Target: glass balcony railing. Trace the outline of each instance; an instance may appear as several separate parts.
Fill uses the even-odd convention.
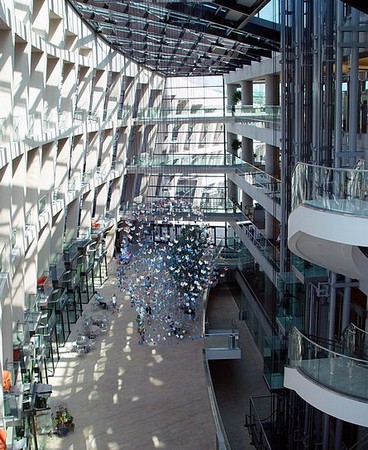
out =
[[[60,131],[62,132],[72,127],[72,113],[70,112],[60,112],[58,116],[58,126]]]
[[[37,280],[37,288],[38,292],[42,292],[45,296],[49,296],[51,293],[53,289],[52,284],[52,280],[50,276],[49,272],[44,272]]]
[[[348,214],[362,216],[368,216],[368,170],[364,170],[360,168],[353,169],[335,168],[311,165],[312,164],[299,163],[296,167],[293,175],[292,184],[292,200],[294,209],[299,205],[304,204],[316,208],[338,213]]]
[[[307,377],[325,387],[346,396],[352,397],[364,401],[368,401],[368,380],[367,376],[368,360],[360,359],[343,354],[339,346],[337,351],[333,344],[328,344],[320,345],[304,335],[294,327],[289,334],[288,351],[288,363],[290,367],[296,368]]]
[[[65,244],[64,247],[63,251],[64,257],[65,262],[69,262],[68,263],[72,261],[78,256],[79,252],[77,241],[75,241],[68,244]]]
[[[242,242],[238,239],[232,239],[232,243],[228,237],[228,239],[224,239],[217,245],[214,258],[216,265],[224,267],[235,266],[240,268],[247,265],[252,263],[254,259],[251,254]]]
[[[127,107],[124,107],[120,109],[119,108],[117,116],[118,120],[128,120],[131,116],[131,108]]]
[[[17,142],[24,139],[26,135],[26,118],[23,116],[13,116],[13,142]]]
[[[116,109],[114,108],[108,108],[103,110],[103,121],[107,121],[111,120],[113,116]]]
[[[57,129],[58,123],[58,121],[56,119],[54,114],[50,113],[44,113],[43,116],[43,132],[46,133],[55,133]]]
[[[58,254],[55,258],[55,260],[50,265],[50,274],[51,278],[53,281],[57,281],[61,280],[63,275],[66,271],[65,264],[64,254]]]
[[[231,113],[234,117],[236,122],[245,123],[254,126],[262,128],[269,128],[279,130],[281,129],[281,106],[261,106],[235,105],[237,106],[228,108],[228,114],[231,110]]]
[[[76,176],[68,180],[68,187],[67,189],[69,193],[73,194],[77,192],[81,189],[81,181],[80,177]]]
[[[138,110],[137,118],[140,120],[159,120],[182,119],[192,119],[214,118],[216,117],[225,118],[233,117],[236,122],[246,122],[253,125],[264,128],[275,128],[280,129],[281,106],[270,106],[236,105],[224,107],[223,105],[217,105],[190,105],[186,107],[156,107],[142,108]],[[124,110],[131,115],[129,108]]]
[[[52,199],[53,203],[55,203],[63,199],[63,189],[60,185],[59,187],[55,188],[52,195]]]
[[[91,226],[91,234],[93,235],[98,234],[113,226],[115,222],[113,218],[107,217],[105,217],[98,220],[93,220]]]
[[[138,158],[133,158],[128,164],[132,166],[145,167],[150,167],[167,165],[172,166],[179,166],[183,165],[188,166],[201,166],[220,167],[227,166],[241,168],[245,169],[247,165],[243,160],[230,154],[210,154],[167,154],[154,156],[146,155],[142,155]]]
[[[39,207],[39,215],[43,214],[43,213],[47,212],[47,206],[48,200],[47,202],[47,197],[46,195],[41,198],[40,199],[38,203]]]
[[[361,359],[368,360],[368,332],[359,328],[355,324],[351,324],[343,331],[342,341],[343,353],[353,357]]]
[[[33,211],[34,211],[33,207],[28,210],[28,211],[25,215],[25,226],[26,230],[31,227],[32,227],[33,223]]]
[[[6,143],[7,139],[6,131],[7,127],[7,118],[5,117],[1,117],[0,120],[0,146],[2,146]]]
[[[88,185],[92,179],[94,175],[95,171],[91,169],[83,173],[82,178],[82,186]]]
[[[123,171],[124,167],[124,162],[120,160],[114,160],[116,161],[112,161],[111,165],[111,169],[119,173],[121,173]]]
[[[257,188],[262,190],[264,194],[272,198],[276,202],[280,204],[281,200],[281,182],[276,178],[272,176],[252,165],[248,163],[243,162],[242,166],[237,167],[237,174],[242,177],[243,177],[246,182]]]
[[[166,107],[153,107],[143,108],[139,109],[137,115],[138,119],[143,120],[159,120],[182,117],[180,118],[186,118],[193,117],[191,118],[208,117],[222,117],[225,115],[231,116],[231,111],[225,112],[223,105],[216,106],[192,105],[188,107],[176,107],[172,108]]]
[[[326,279],[328,274],[327,269],[321,267],[315,264],[310,263],[310,262],[303,259],[292,253],[291,258],[293,268],[306,279]]]
[[[73,120],[75,125],[79,125],[83,123],[85,120],[87,116],[87,111],[83,109],[76,109],[74,112],[73,116]]]
[[[242,222],[236,222],[242,230],[251,241],[254,245],[263,255],[266,259],[272,266],[275,270],[280,271],[280,253],[279,249],[268,240],[258,229],[251,221],[246,221]]]
[[[106,164],[99,166],[96,169],[96,177],[99,179],[105,179],[108,174],[110,170],[110,166]]]
[[[246,418],[246,425],[252,438],[252,442],[254,442],[257,448],[264,450],[272,450],[282,435],[283,434],[278,432],[278,428],[279,422],[277,418],[277,410],[275,407],[276,400],[275,399],[276,395],[251,397],[250,402],[249,414]],[[284,446],[280,446],[277,448],[281,448]],[[272,446],[270,442],[274,443]]]
[[[6,247],[5,243],[0,243],[0,272],[2,272],[6,270]]]
[[[73,290],[79,283],[80,281],[80,273],[76,270],[69,270],[64,273],[63,280],[62,285],[63,283],[63,287],[69,291]]]

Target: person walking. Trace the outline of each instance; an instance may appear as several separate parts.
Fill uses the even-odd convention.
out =
[[[111,301],[112,309],[112,313],[113,315],[116,309],[117,311],[117,298],[115,294],[113,294],[112,297]]]

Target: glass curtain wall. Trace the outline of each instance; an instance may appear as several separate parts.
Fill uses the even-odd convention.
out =
[[[222,158],[225,154],[225,137],[223,119],[225,111],[223,82],[221,77],[202,77],[190,78],[169,78],[166,83],[166,87],[160,114],[164,119],[158,126],[155,149],[152,161],[160,160],[172,167],[161,175],[150,175],[146,200],[151,201],[158,198],[185,199],[206,211],[211,212],[223,211],[230,206],[226,204],[226,186],[224,173],[207,173],[207,166],[214,164],[223,164]]]

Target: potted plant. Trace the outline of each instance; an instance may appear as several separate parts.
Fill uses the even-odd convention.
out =
[[[56,434],[60,436],[65,436],[74,430],[75,426],[73,418],[66,404],[60,403],[57,408],[53,415],[53,423],[55,435]]]

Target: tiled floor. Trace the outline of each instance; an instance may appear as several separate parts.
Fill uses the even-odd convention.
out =
[[[96,345],[90,353],[82,356],[70,351],[71,343],[75,341],[80,323],[75,324],[68,344],[63,351],[54,377],[49,380],[54,390],[49,402],[53,406],[62,401],[66,403],[74,417],[76,431],[64,437],[43,436],[43,444],[39,447],[48,450],[144,450],[155,449],[178,450],[212,450],[216,448],[213,420],[207,392],[202,353],[203,341],[198,340],[172,345],[159,344],[155,346],[139,345],[135,321],[135,309],[123,301],[123,294],[118,299],[119,313],[107,312],[109,321],[108,331],[97,338]],[[218,300],[209,310],[213,327],[225,328],[236,321],[240,331],[240,342],[243,352],[243,360],[211,362],[210,367],[223,420],[233,450],[252,448],[244,422],[245,412],[249,405],[249,396],[267,393],[262,377],[262,363],[244,323],[237,321],[238,315],[234,300],[224,284],[218,287]],[[100,291],[106,298],[110,298],[114,292],[118,292],[115,276],[115,264],[113,261],[109,279]],[[90,313],[90,304],[83,315]]]
[[[50,436],[45,437],[45,449],[80,450],[94,449],[103,450],[143,450],[156,449],[179,450],[215,450],[215,433],[203,369],[202,339],[174,345],[140,346],[136,330],[135,321],[135,309],[124,303],[121,296],[117,299],[121,310],[113,315],[110,311],[108,333],[98,336],[95,346],[91,352],[82,356],[65,349],[58,364],[55,376],[50,379],[53,389],[53,393],[49,401],[52,406],[61,401],[66,402],[74,418],[76,431],[64,437]],[[118,292],[115,277],[115,268],[111,267],[111,277],[101,290],[105,298],[111,298],[113,292]],[[78,324],[75,325],[70,341],[75,340]]]

